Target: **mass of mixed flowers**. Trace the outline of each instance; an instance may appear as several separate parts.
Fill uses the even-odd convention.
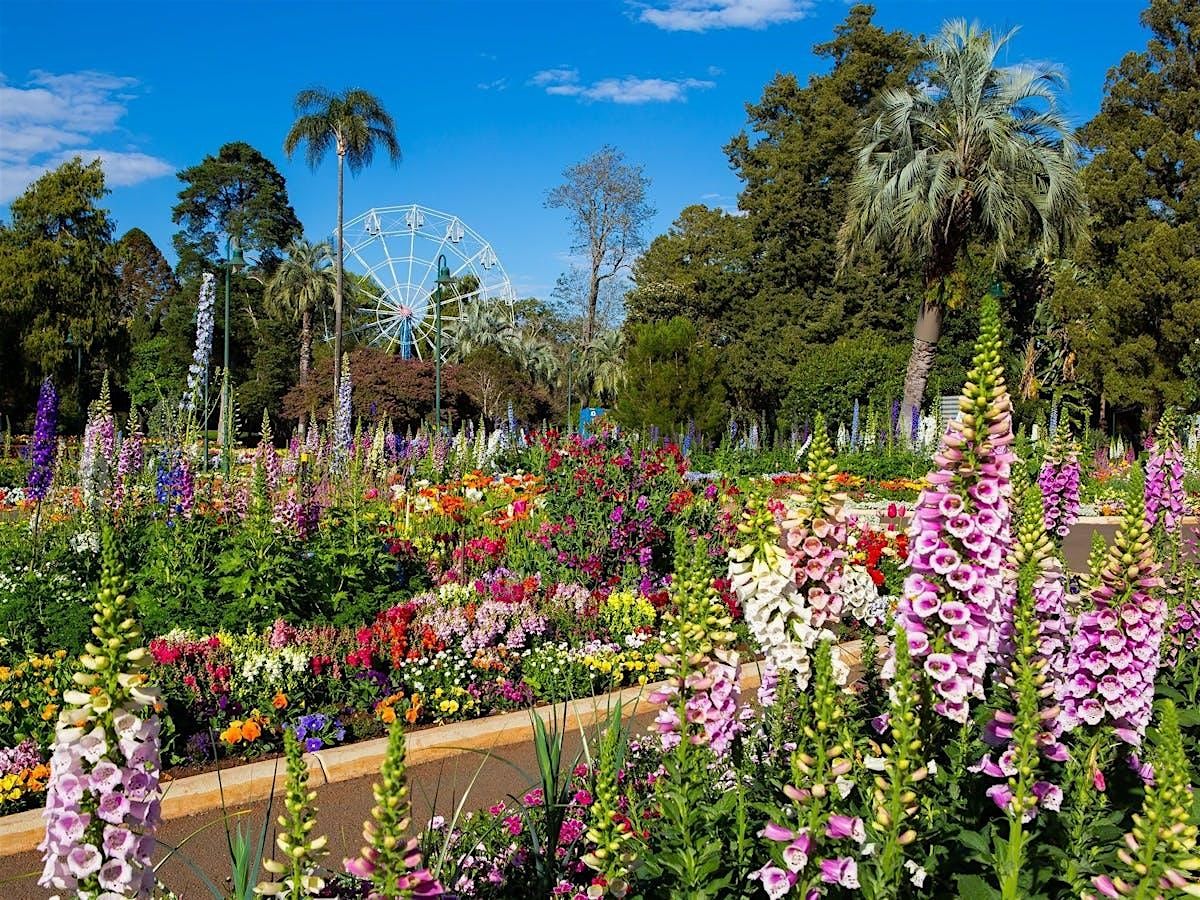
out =
[[[1183,451],[1167,422],[1157,433],[1142,480],[1129,468],[1116,534],[1096,543],[1089,572],[1067,572],[1060,544],[1078,517],[1087,467],[1062,426],[1054,444],[1029,445],[1016,435],[1004,376],[998,307],[986,301],[968,382],[925,477],[905,482],[912,501],[862,499],[862,478],[841,473],[829,430],[819,418],[803,442],[802,472],[767,477],[695,476],[681,446],[606,431],[589,437],[505,428],[400,436],[385,422],[351,424],[345,413],[278,448],[266,423],[257,447],[231,452],[228,473],[206,459],[185,423],[119,426],[106,395],[94,405],[78,448],[57,441],[53,386],[43,388],[27,481],[10,496],[0,531],[0,710],[0,813],[46,807],[43,885],[62,896],[154,896],[160,778],[172,768],[283,754],[287,760],[283,812],[257,890],[280,896],[651,897],[1163,896],[1197,889],[1196,812],[1190,789],[1200,709],[1200,578],[1186,520]],[[615,708],[577,759],[566,758],[555,712],[537,717],[538,783],[513,786],[512,801],[412,826],[403,757],[405,730],[590,696],[644,685],[654,721],[630,726]],[[361,852],[339,864],[328,857],[302,755],[386,734],[390,745]]]

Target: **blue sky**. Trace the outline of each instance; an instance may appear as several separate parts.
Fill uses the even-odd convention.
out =
[[[569,228],[560,211],[543,209],[544,193],[557,182],[562,169],[609,142],[621,148],[651,176],[655,234],[663,231],[685,205],[699,202],[734,207],[739,186],[720,148],[745,124],[744,108],[778,70],[806,76],[818,68],[810,46],[828,38],[849,7],[840,0],[546,0],[413,2],[72,2],[4,0],[0,14],[0,203],[5,204],[37,174],[74,151],[103,157],[113,190],[108,200],[120,232],[138,225],[169,255],[178,169],[194,164],[229,140],[247,140],[274,161],[286,177],[292,202],[311,239],[331,233],[335,219],[335,166],[332,159],[314,174],[299,156],[290,163],[281,151],[296,90],[309,85],[360,86],[377,94],[395,118],[405,160],[395,169],[381,162],[346,184],[346,218],[375,206],[415,202],[456,214],[492,242],[519,294],[545,296],[571,260]],[[960,16],[1000,28],[1021,25],[1010,59],[1049,59],[1063,65],[1071,81],[1065,105],[1077,124],[1095,114],[1107,71],[1126,51],[1143,48],[1147,37],[1137,20],[1143,3],[1118,0],[1014,2],[879,0],[876,22],[932,34],[945,18]]]

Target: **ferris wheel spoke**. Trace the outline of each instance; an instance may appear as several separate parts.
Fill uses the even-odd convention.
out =
[[[388,246],[385,234],[381,231],[378,238],[381,244],[387,263],[392,280],[392,286],[398,294],[401,289],[401,286],[396,271],[394,261]]]
[[[346,259],[355,275],[355,299],[346,331],[392,352],[399,350],[406,358],[429,359],[434,355],[436,321],[440,319],[445,332],[460,330],[471,306],[505,306],[495,312],[511,320],[514,292],[503,267],[490,243],[456,216],[415,204],[373,208],[346,224]],[[435,292],[437,261],[444,253],[455,290],[439,301]],[[467,278],[474,280],[468,291],[462,281]]]

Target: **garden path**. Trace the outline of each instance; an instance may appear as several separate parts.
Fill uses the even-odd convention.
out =
[[[414,822],[423,824],[436,814],[450,820],[461,802],[463,811],[477,810],[524,793],[538,784],[536,759],[531,742],[498,748],[489,759],[473,752],[413,767],[409,773]],[[318,832],[329,835],[329,853],[326,862],[332,867],[345,857],[357,854],[362,844],[361,830],[373,804],[371,776],[317,787]],[[214,874],[229,872],[225,830],[219,823],[220,813],[215,812],[165,821],[159,836],[166,845],[177,845],[202,827],[217,823],[189,839],[179,854],[215,881]],[[49,895],[35,884],[42,865],[36,851],[12,856],[0,856],[0,899],[5,900],[42,900]],[[212,895],[184,860],[177,856],[162,867],[159,878],[183,900],[212,900]],[[256,837],[267,813],[266,801],[233,807],[229,814],[243,813],[244,830]],[[564,766],[574,761],[582,746],[579,730],[568,733],[564,740]],[[648,713],[631,718],[629,726],[634,733],[645,733],[654,716]],[[278,816],[278,804],[270,815]]]

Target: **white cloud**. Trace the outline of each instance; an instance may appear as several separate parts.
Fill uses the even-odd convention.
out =
[[[508,80],[505,76],[490,81],[477,83],[477,88],[486,91],[502,91],[506,89],[508,85]]]
[[[535,86],[543,86],[578,81],[578,73],[576,69],[563,66],[540,71],[532,76],[528,84]]]
[[[663,30],[701,32],[712,29],[735,28],[761,29],[773,24],[795,21],[806,17],[814,6],[813,0],[669,0],[663,5],[643,7],[639,19]]]
[[[657,102],[675,102],[685,100],[689,91],[708,89],[715,86],[714,82],[695,78],[677,79],[643,78],[632,76],[602,79],[588,84],[579,82],[579,74],[576,69],[564,67],[537,72],[530,80],[531,85],[541,87],[550,95],[576,97],[587,100],[630,105]]]
[[[122,131],[120,123],[136,93],[137,79],[92,71],[57,74],[34,69],[24,86],[11,85],[0,73],[0,203],[8,203],[44,172],[78,155],[88,162],[99,157],[110,186],[128,186],[173,172],[173,166],[132,146],[117,150],[95,145],[102,137],[110,140]]]

